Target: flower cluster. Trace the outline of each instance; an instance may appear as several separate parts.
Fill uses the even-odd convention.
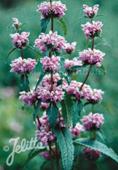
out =
[[[37,63],[35,59],[27,58],[29,59],[24,59],[20,57],[12,61],[11,65],[10,63],[11,68],[11,72],[15,72],[21,74],[25,74],[26,72],[26,74],[31,72],[35,67]]]
[[[103,99],[103,95],[105,93],[101,90],[96,89],[92,89],[90,86],[86,86],[85,88],[85,85],[82,89],[81,93],[81,97],[88,101],[90,103],[94,104],[99,102]]]
[[[36,47],[42,52],[44,52],[51,48],[53,50],[51,51],[56,51],[60,52],[65,46],[65,42],[66,42],[64,37],[61,36],[56,33],[58,32],[54,32],[50,31],[49,34],[40,33],[42,34],[40,35],[39,36],[35,41],[35,47]]]
[[[46,2],[44,2],[39,5],[38,4],[38,8],[37,11],[40,12],[43,18],[48,18],[53,16],[54,17],[60,18],[64,16],[65,14],[66,9],[67,11],[66,5],[64,4],[60,1],[53,1],[52,3],[48,2],[44,1]]]
[[[92,7],[89,6],[85,4],[83,6],[83,11],[86,17],[91,18],[92,18],[96,15],[97,15],[99,9],[99,5],[97,4]]]
[[[50,142],[54,142],[55,140],[55,136],[51,130],[50,127],[48,119],[49,118],[45,115],[41,117],[37,120],[37,126],[38,130],[36,132],[38,140],[39,140],[42,144],[47,146],[49,143]]]
[[[65,43],[64,49],[66,52],[66,53],[70,54],[75,50],[76,46],[77,43],[75,42],[71,42],[73,43]]]
[[[79,82],[78,82],[74,80],[72,81],[71,82],[68,86],[67,85],[66,91],[68,95],[72,95],[72,96],[76,97],[77,100],[80,100],[80,96],[81,98],[79,88],[80,87],[79,84],[80,86]]]
[[[105,53],[104,53],[99,50],[93,49],[92,51],[89,47],[89,49],[83,51],[79,53],[79,58],[84,64],[97,65],[95,66],[100,67],[102,63],[103,59],[105,55]]]
[[[40,107],[45,110],[46,109],[49,107],[49,103],[52,102],[56,103],[63,100],[64,94],[64,87],[66,86],[66,82],[62,82],[64,83],[62,85],[58,85],[58,80],[59,82],[60,78],[58,74],[56,74],[53,76],[53,80],[52,79],[50,75],[46,75],[43,79],[41,84],[38,86],[36,90],[32,90],[31,92],[24,92],[26,91],[20,92],[20,98],[25,104],[32,105],[38,100],[42,101],[41,102],[41,103]],[[51,81],[53,81],[53,88],[54,89],[50,89],[52,88]]]
[[[28,105],[32,105],[36,102],[37,98],[36,93],[35,91],[31,91],[27,92],[24,91],[20,92],[20,96],[19,99],[24,102],[24,103]]]
[[[69,71],[75,66],[75,67],[78,66],[82,66],[82,61],[77,59],[78,58],[74,58],[74,59],[69,60],[71,59],[65,59],[65,61],[64,65],[65,69]]]
[[[90,130],[98,130],[101,126],[101,124],[102,126],[104,122],[104,118],[102,114],[96,113],[89,113],[89,114],[83,117],[81,121],[82,121],[84,128],[89,131]]]
[[[90,148],[84,148],[83,152],[84,152],[85,157],[89,160],[96,160],[100,157],[101,153],[98,151],[94,150]]]
[[[54,56],[54,55],[50,57],[47,57],[47,56],[41,59],[41,62],[43,66],[44,71],[50,72],[48,71],[55,72],[59,70],[59,67],[60,57]]]
[[[102,90],[94,89],[93,89],[88,85],[84,84],[83,88],[82,89],[81,91],[80,88],[82,85],[82,83],[80,82],[78,82],[74,80],[67,86],[66,87],[66,91],[68,95],[72,95],[73,96],[78,100],[83,99],[90,103],[94,104],[99,102],[101,101],[103,97],[102,97],[104,93]]]
[[[87,24],[82,24],[82,30],[83,30],[86,37],[89,38],[93,38],[99,36],[102,31],[103,24],[101,23],[103,22],[98,21],[92,21],[92,23],[90,22],[85,23]]]
[[[50,143],[48,142],[53,142],[57,139],[56,138],[54,134],[51,130],[48,118],[48,116],[46,115],[41,116],[43,117],[37,118],[37,123],[36,121],[37,125],[37,129],[39,130],[36,131],[38,140],[44,145],[48,145]],[[65,126],[63,117],[61,115],[57,118],[56,123],[56,127],[59,128],[64,128]]]
[[[38,87],[36,93],[37,91],[37,98],[41,100],[43,102],[51,102],[49,101],[56,103],[63,100],[64,94],[64,92],[61,86],[58,86],[54,87],[51,91],[51,88],[50,90],[48,85],[48,87],[44,86],[40,86]]]
[[[79,123],[77,123],[75,127],[71,128],[70,130],[73,136],[74,137],[78,137],[81,133],[82,132],[86,131],[85,130],[83,126],[84,125],[82,125]]]
[[[11,36],[13,45],[17,48],[23,49],[22,48],[26,47],[29,42],[29,39],[28,38],[30,34],[29,32],[23,32],[20,34],[21,33],[16,33],[9,35]]]

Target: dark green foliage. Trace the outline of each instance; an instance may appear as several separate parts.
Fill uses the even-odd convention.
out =
[[[45,151],[46,148],[44,147],[39,147],[41,148],[31,150],[28,155],[28,157],[24,164],[23,164],[22,168],[24,168],[28,163],[42,152]]]
[[[36,119],[36,116],[37,118],[39,111],[40,113],[40,102],[41,104],[40,99],[38,102],[34,104],[33,119],[34,123]]]
[[[78,121],[79,123],[80,115],[80,114],[83,108],[83,103],[80,101],[75,101],[73,105],[72,116],[73,122],[73,126],[75,126]]]
[[[58,107],[53,103],[51,103],[47,110],[47,113],[50,124],[51,128],[54,128],[56,125],[56,121],[58,117],[58,112],[59,114]]]
[[[67,27],[65,21],[62,19],[58,19],[60,20],[57,20],[63,31],[64,35],[68,34],[67,33]]]
[[[71,170],[73,165],[74,155],[74,148],[71,134],[70,133],[68,130],[69,129],[64,128],[66,129],[60,130],[54,130],[55,134],[56,134],[57,142],[58,145],[61,153],[62,164],[63,166],[63,170]]]
[[[70,96],[66,94],[64,98],[64,101],[61,102],[62,108],[62,112],[65,122],[68,126],[72,124],[72,115],[73,109],[72,111],[73,105],[73,101],[71,97],[72,96]]]
[[[9,51],[8,56],[9,57],[16,49],[17,48],[13,48]]]
[[[20,91],[30,91],[29,83],[29,79],[27,74],[22,74],[24,75],[21,75],[20,87]]]
[[[38,80],[36,84],[35,91],[43,78],[45,74],[46,73],[42,72],[41,73]]]
[[[42,19],[41,20],[41,32],[45,33],[50,20],[51,19],[45,18],[47,19],[44,18]]]

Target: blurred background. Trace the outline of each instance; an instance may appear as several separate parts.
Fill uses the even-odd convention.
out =
[[[24,110],[22,103],[18,100],[19,82],[19,78],[14,74],[9,72],[10,70],[10,62],[15,58],[19,57],[19,52],[14,52],[8,58],[8,52],[11,50],[12,46],[9,34],[13,31],[12,28],[12,18],[17,17],[23,24],[23,30],[31,32],[30,43],[32,46],[35,39],[40,33],[40,17],[36,10],[37,4],[40,3],[40,0],[0,0],[0,170],[18,170],[20,165],[25,161],[28,152],[19,154],[15,157],[15,161],[12,167],[7,167],[5,163],[7,157],[9,152],[4,151],[3,147],[8,144],[10,138],[18,137],[18,136],[22,138],[25,137],[30,139],[34,133],[34,126],[32,120],[32,109],[26,108],[25,106]],[[100,4],[100,10],[99,14],[96,18],[96,20],[101,20],[104,24],[102,37],[96,42],[96,47],[106,53],[104,64],[106,70],[106,74],[104,76],[103,74],[99,75],[92,74],[89,80],[92,87],[101,88],[105,91],[104,100],[101,104],[95,107],[96,112],[104,113],[105,119],[105,124],[102,130],[104,134],[107,145],[110,146],[118,153],[118,131],[117,133],[118,125],[118,110],[117,112],[118,104],[118,87],[117,89],[118,81],[118,16],[118,4],[117,0],[112,1],[110,0],[105,1],[103,0],[85,0],[81,1],[75,0],[61,0],[66,3],[68,10],[66,15],[64,18],[68,28],[66,38],[70,41],[78,41],[78,52],[85,48],[86,48],[85,38],[81,29],[81,24],[86,22],[86,18],[85,20],[82,13],[82,4],[85,3],[92,5],[97,3]],[[108,158],[104,157],[97,162],[97,168],[93,169],[111,170],[112,169],[117,170],[118,166],[115,162]],[[42,162],[45,161],[40,157],[35,159],[28,164],[26,169],[33,170],[39,170]],[[25,57],[36,57],[36,53],[29,49],[25,49]],[[90,168],[87,161],[87,163],[81,163],[84,161],[80,161],[81,165],[81,169],[85,170]],[[59,26],[57,22],[55,26],[59,33],[63,35],[63,31]],[[30,78],[30,80],[33,84],[36,77],[34,73]]]

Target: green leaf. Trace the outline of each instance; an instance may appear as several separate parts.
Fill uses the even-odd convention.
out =
[[[28,75],[24,74],[26,75],[21,75],[21,79],[20,90],[23,91],[28,91],[26,92],[30,91],[29,82]]]
[[[106,73],[106,71],[103,65],[102,66],[97,68],[98,67],[94,66],[92,68],[92,73],[96,75],[97,76],[103,75],[103,77]]]
[[[104,76],[106,74],[106,70],[104,66],[103,65],[99,68],[100,70],[103,74]]]
[[[51,20],[47,18],[43,18],[42,20],[41,18],[41,32],[45,33],[49,22]]]
[[[57,138],[57,142],[59,146],[61,152],[61,156],[62,160],[63,170],[71,170],[73,165],[74,155],[74,148],[73,144],[72,137],[68,129],[63,129],[62,131],[60,130],[56,130],[54,131]]]
[[[65,123],[68,124],[68,114],[67,107],[64,100],[61,102],[62,110],[62,112],[64,120]]]
[[[39,149],[34,149],[29,152],[28,157],[22,167],[23,168],[33,159],[38,155],[40,154],[38,153],[42,153],[41,152],[46,150],[46,148],[41,146]]]
[[[64,33],[65,36],[67,33],[67,27],[65,21],[62,19],[60,19],[58,20],[61,27]]]
[[[45,72],[42,72],[40,75],[38,80],[36,84],[35,91],[42,80],[45,75]]]
[[[54,128],[56,126],[56,122],[58,115],[58,107],[53,103],[51,103],[47,110],[47,113],[49,121],[51,128]]]
[[[65,94],[64,102],[62,104],[62,113],[65,118],[66,123],[70,126],[72,125],[72,115],[73,101],[70,95]]]
[[[76,101],[73,105],[72,115],[73,119],[73,123],[74,127],[75,125],[79,120],[81,111],[82,111],[83,107],[83,103],[80,101]]]
[[[71,80],[70,79],[68,75],[63,73],[64,72],[60,72],[61,77],[65,78],[68,84],[69,84]]]
[[[33,51],[31,52],[33,52],[38,55],[35,56],[39,56],[37,58],[41,57],[43,55],[39,52],[41,51],[37,51],[36,48],[35,48],[31,45],[26,46]]]
[[[61,79],[57,82],[57,86],[59,86],[63,84],[63,80]]]
[[[116,161],[118,164],[118,156],[112,149],[108,147],[104,144],[96,140],[94,140],[79,138],[81,139],[77,139],[74,141],[76,145],[77,144],[87,147],[88,147],[92,149],[96,150],[109,157]]]
[[[13,48],[9,51],[8,56],[9,57],[16,49],[17,48]]]
[[[35,121],[37,114],[39,111],[40,100],[37,100],[39,101],[35,104],[34,105],[34,106],[33,119],[34,123]]]

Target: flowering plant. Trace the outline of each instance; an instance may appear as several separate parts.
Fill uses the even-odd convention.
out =
[[[93,21],[93,19],[97,14],[99,9],[99,5],[95,5],[93,8],[83,4],[83,11],[85,16],[90,21],[85,24],[82,24],[82,29],[87,39],[91,44],[91,48],[86,49],[79,53],[79,56],[72,59],[66,59],[62,55],[66,53],[69,57],[76,50],[76,42],[69,43],[64,37],[59,35],[54,29],[54,19],[60,20],[64,16],[67,9],[65,4],[60,1],[54,1],[50,0],[50,2],[44,2],[39,5],[37,11],[41,13],[41,23],[42,31],[38,38],[34,42],[34,47],[38,49],[42,56],[39,61],[30,58],[26,59],[23,52],[24,48],[27,48],[29,41],[29,37],[30,33],[22,32],[20,28],[21,24],[17,19],[13,18],[13,25],[16,32],[11,34],[12,42],[16,49],[20,51],[21,57],[11,62],[11,71],[20,75],[23,85],[20,94],[20,100],[26,104],[34,107],[33,117],[36,127],[36,134],[38,142],[44,146],[44,150],[38,150],[37,155],[43,156],[45,159],[56,160],[57,169],[72,170],[74,162],[81,152],[85,155],[87,159],[96,160],[103,154],[110,157],[118,163],[118,157],[115,152],[100,141],[98,141],[98,133],[104,123],[104,116],[100,113],[96,113],[93,109],[94,106],[102,101],[104,92],[100,89],[93,89],[90,85],[86,84],[93,67],[98,67],[99,70],[103,65],[103,61],[105,53],[95,48],[95,41],[100,35],[101,37],[103,23],[99,21]],[[39,78],[34,88],[30,89],[28,76],[35,67],[37,63],[41,63],[41,70]],[[85,66],[89,69],[82,83],[75,78],[73,80],[73,74],[78,75]],[[92,106],[92,112],[85,114],[83,109],[88,105]],[[50,22],[51,27],[49,32],[47,32],[47,26]],[[80,152],[76,152],[76,148],[80,148],[80,147],[84,148]]]

